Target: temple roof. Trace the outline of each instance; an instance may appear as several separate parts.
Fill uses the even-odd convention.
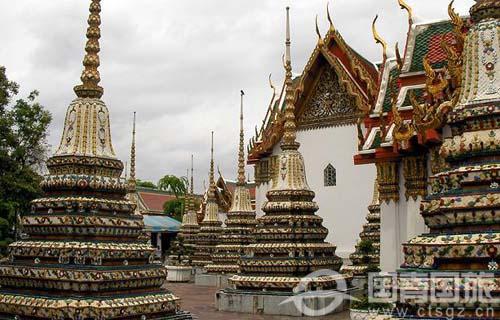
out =
[[[361,149],[354,159],[357,164],[376,162],[380,159],[395,158],[399,157],[399,146],[393,139],[395,127],[395,117],[400,117],[403,126],[412,122],[413,108],[410,98],[410,93],[414,94],[417,101],[422,102],[425,97],[426,75],[423,62],[425,57],[433,70],[440,70],[446,65],[447,56],[441,45],[443,40],[447,43],[453,43],[453,34],[454,24],[449,20],[412,24],[409,30],[405,47],[404,54],[399,62],[397,58],[389,58],[381,64],[381,73],[377,98],[370,113],[365,119],[366,131]],[[431,132],[427,139],[439,139],[438,135]],[[397,64],[401,62],[401,71]],[[392,108],[395,103],[396,109]],[[396,116],[394,110],[398,111]]]
[[[324,67],[330,67],[338,77],[338,81],[353,99],[358,110],[368,110],[373,102],[376,94],[376,88],[379,74],[376,67],[347,44],[339,32],[332,25],[323,39],[317,43],[301,75],[293,79],[295,112],[297,119],[303,113],[311,96],[314,92]],[[273,147],[280,141],[283,134],[283,110],[285,85],[283,84],[279,94],[274,94],[261,128],[257,132],[250,145],[248,152],[249,162],[253,162],[272,152]]]

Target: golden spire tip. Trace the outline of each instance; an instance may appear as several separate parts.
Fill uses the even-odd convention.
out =
[[[322,47],[324,43],[319,29],[318,22],[318,15],[316,15],[315,23],[315,27],[316,33],[318,37],[318,46]]]
[[[100,75],[98,69],[100,65],[99,53],[100,49],[99,40],[101,36],[100,26],[101,22],[100,14],[101,10],[100,0],[92,0],[89,9],[90,12],[88,20],[88,26],[86,35],[87,41],[85,48],[86,54],[83,61],[84,70],[83,71],[81,77],[82,84],[74,87],[74,90],[78,98],[101,98],[103,94],[104,90],[99,84],[100,80]]]

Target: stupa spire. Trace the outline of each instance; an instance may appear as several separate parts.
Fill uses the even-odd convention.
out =
[[[130,191],[135,190],[136,186],[136,112],[134,112],[133,115],[133,122],[132,139],[130,155],[130,175],[128,181]]]
[[[239,92],[241,93],[240,112],[240,133],[239,142],[238,165],[238,177],[237,181],[238,185],[246,185],[245,170],[244,147],[244,131],[243,122],[244,118],[243,111],[243,103],[244,91],[242,90]]]
[[[100,14],[101,10],[100,0],[92,0],[90,4],[87,33],[86,32],[87,42],[85,48],[86,54],[83,61],[84,70],[82,72],[81,78],[82,84],[75,86],[74,91],[79,98],[101,98],[104,92],[103,88],[99,86],[100,76],[98,69],[100,62],[99,56],[100,48],[99,40],[101,36],[100,26],[101,22]]]
[[[286,88],[285,95],[285,119],[283,140],[281,146],[282,150],[297,150],[300,145],[296,140],[296,121],[295,117],[294,94],[292,74],[291,55],[290,49],[291,43],[290,34],[290,30],[289,7],[286,7],[286,30],[285,53],[285,60],[284,64],[285,70],[285,84]]]
[[[210,165],[209,178],[209,182],[208,199],[215,200],[215,187],[216,189],[214,174],[214,133],[212,130],[211,135],[211,156]]]

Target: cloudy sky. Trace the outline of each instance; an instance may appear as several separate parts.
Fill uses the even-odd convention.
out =
[[[127,160],[129,152],[132,112],[137,110],[137,170],[139,178],[156,181],[164,174],[184,175],[189,163],[190,154],[194,152],[198,192],[206,178],[209,161],[209,132],[215,130],[215,151],[216,161],[227,178],[234,178],[238,135],[239,90],[245,89],[247,139],[256,124],[262,122],[271,94],[266,78],[272,72],[275,84],[282,84],[283,72],[280,61],[284,48],[285,6],[291,5],[292,55],[294,73],[300,73],[316,43],[314,20],[318,13],[321,32],[327,31],[326,0],[102,0],[101,78],[105,93],[103,99],[110,110],[114,146],[120,159]],[[81,71],[89,0],[0,0],[0,7],[0,64],[7,68],[8,77],[21,85],[23,95],[34,89],[39,89],[41,102],[52,112],[54,119],[50,129],[49,142],[54,149],[60,138],[66,107],[74,97],[72,87],[77,84]],[[382,53],[371,37],[371,21],[376,14],[380,15],[378,26],[379,32],[392,46],[396,42],[404,43],[407,29],[407,14],[400,10],[396,0],[335,0],[330,3],[333,21],[350,45],[371,61],[378,62]],[[420,21],[446,18],[448,0],[407,0]],[[456,0],[455,7],[460,14],[466,14],[474,0]]]

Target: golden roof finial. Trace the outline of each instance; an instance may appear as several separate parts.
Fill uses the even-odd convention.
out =
[[[244,118],[243,113],[243,102],[244,92],[242,89],[240,92],[241,96],[240,111],[240,138],[239,142],[238,165],[238,182],[237,180],[238,185],[240,185],[244,186],[246,183],[245,174],[244,141],[244,135],[243,122]]]
[[[373,21],[372,26],[372,30],[373,36],[376,42],[376,43],[381,44],[381,45],[383,49],[383,61],[384,63],[387,59],[387,43],[380,35],[377,31],[376,26],[376,21],[378,20],[378,16],[377,14]]]
[[[399,46],[398,42],[396,42],[395,47],[395,51],[396,59],[399,71],[400,70],[402,70],[403,65],[403,61],[401,55],[400,56]]]
[[[135,145],[136,141],[136,112],[134,112],[133,115],[133,120],[132,141],[131,145],[130,162],[130,176],[128,182],[130,191],[134,191],[136,187],[136,149]]]
[[[398,0],[398,2],[402,10],[406,10],[408,14],[408,21],[410,26],[412,26],[413,22],[413,11],[411,7],[404,1],[406,0]]]
[[[321,47],[324,45],[324,42],[321,35],[318,24],[318,15],[316,15],[315,23],[315,27],[316,33],[318,37],[318,46]]]
[[[329,2],[327,2],[327,17],[329,24],[330,31],[333,31],[335,29],[333,23],[330,13],[329,8]]]
[[[269,76],[269,84],[273,91],[273,97],[272,99],[273,101],[276,94],[276,89],[272,82],[272,73],[270,73]]]
[[[83,61],[84,69],[81,76],[82,84],[74,87],[74,91],[79,98],[101,98],[104,91],[102,87],[98,85],[101,79],[98,69],[100,62],[98,53],[100,52],[99,40],[101,36],[100,27],[101,22],[100,13],[101,11],[100,0],[92,0],[90,6],[90,14],[88,19],[87,40],[86,46],[85,48],[86,54]]]
[[[295,116],[294,95],[292,75],[291,57],[290,50],[291,41],[290,38],[290,30],[289,7],[286,7],[286,39],[285,43],[286,47],[285,54],[285,84],[286,88],[285,95],[285,117],[283,140],[281,146],[282,150],[297,150],[300,145],[296,140],[296,125]]]

